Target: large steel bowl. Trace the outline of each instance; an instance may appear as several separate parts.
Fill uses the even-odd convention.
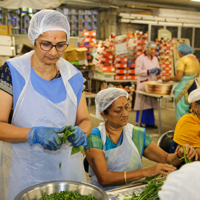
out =
[[[40,184],[35,185],[27,188],[22,191],[16,196],[14,200],[37,200],[41,198],[43,193],[49,195],[53,193],[58,193],[66,190],[73,191],[77,192],[82,195],[87,195],[91,194],[95,199],[100,200],[109,200],[109,199],[106,193],[101,189],[93,185],[80,182],[65,181],[61,182],[48,182]]]

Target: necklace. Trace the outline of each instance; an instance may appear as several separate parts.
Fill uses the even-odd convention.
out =
[[[51,79],[50,80],[54,79],[55,77],[58,78],[58,69],[57,71],[56,63],[54,63],[54,68]],[[33,67],[32,56],[31,58],[31,66],[33,69],[35,71]],[[56,72],[56,73],[55,74],[55,72]]]
[[[109,133],[108,136],[111,141],[111,142],[115,144],[115,142],[110,135]]]

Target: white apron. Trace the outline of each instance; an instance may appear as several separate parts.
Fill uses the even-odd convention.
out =
[[[118,172],[129,171],[137,170],[142,168],[142,164],[140,156],[137,148],[132,140],[133,125],[128,123],[127,125],[123,127],[123,141],[121,145],[120,146],[110,150],[105,151],[106,135],[105,122],[101,123],[100,124],[99,129],[101,133],[101,137],[103,145],[103,149],[106,161],[107,161],[108,169],[110,171]],[[89,169],[89,173],[91,177],[90,182],[90,183],[99,187],[106,191],[109,190],[125,186],[127,185],[110,186],[102,187],[98,181],[96,176],[90,166]],[[134,182],[131,182],[130,185]]]
[[[83,165],[83,158],[81,152],[71,156],[71,149],[69,141],[68,143],[62,145],[61,149],[54,151],[44,150],[42,146],[38,144],[30,146],[28,142],[17,142],[13,143],[10,143],[12,147],[12,155],[9,186],[8,200],[13,200],[16,195],[22,190],[30,186],[44,182],[55,181],[75,181],[86,182],[86,178]],[[20,95],[15,108],[13,116],[12,124],[16,126],[27,128],[29,127],[40,126],[55,127],[60,128],[66,125],[75,125],[77,105],[77,99],[70,84],[69,84],[68,80],[76,74],[77,72],[68,62],[61,58],[57,63],[61,74],[62,80],[65,86],[67,93],[66,99],[60,103],[54,104],[51,101],[34,90],[31,81],[31,57],[34,53],[33,51],[18,58],[9,60],[9,63],[13,65],[25,80],[25,85]],[[62,162],[61,168],[59,170],[59,162]]]

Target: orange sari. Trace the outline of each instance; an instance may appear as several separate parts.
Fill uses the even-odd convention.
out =
[[[195,116],[191,113],[187,114],[185,114],[178,122],[176,126],[173,140],[178,144],[182,146],[186,144],[188,144],[194,147],[195,148],[200,147],[200,119],[196,116]]]

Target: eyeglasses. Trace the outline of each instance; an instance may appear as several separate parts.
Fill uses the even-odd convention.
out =
[[[41,42],[40,44],[40,48],[45,51],[49,51],[54,47],[55,47],[57,51],[62,52],[66,50],[69,45],[70,44],[62,43],[58,43],[55,45],[52,44],[48,42]]]

